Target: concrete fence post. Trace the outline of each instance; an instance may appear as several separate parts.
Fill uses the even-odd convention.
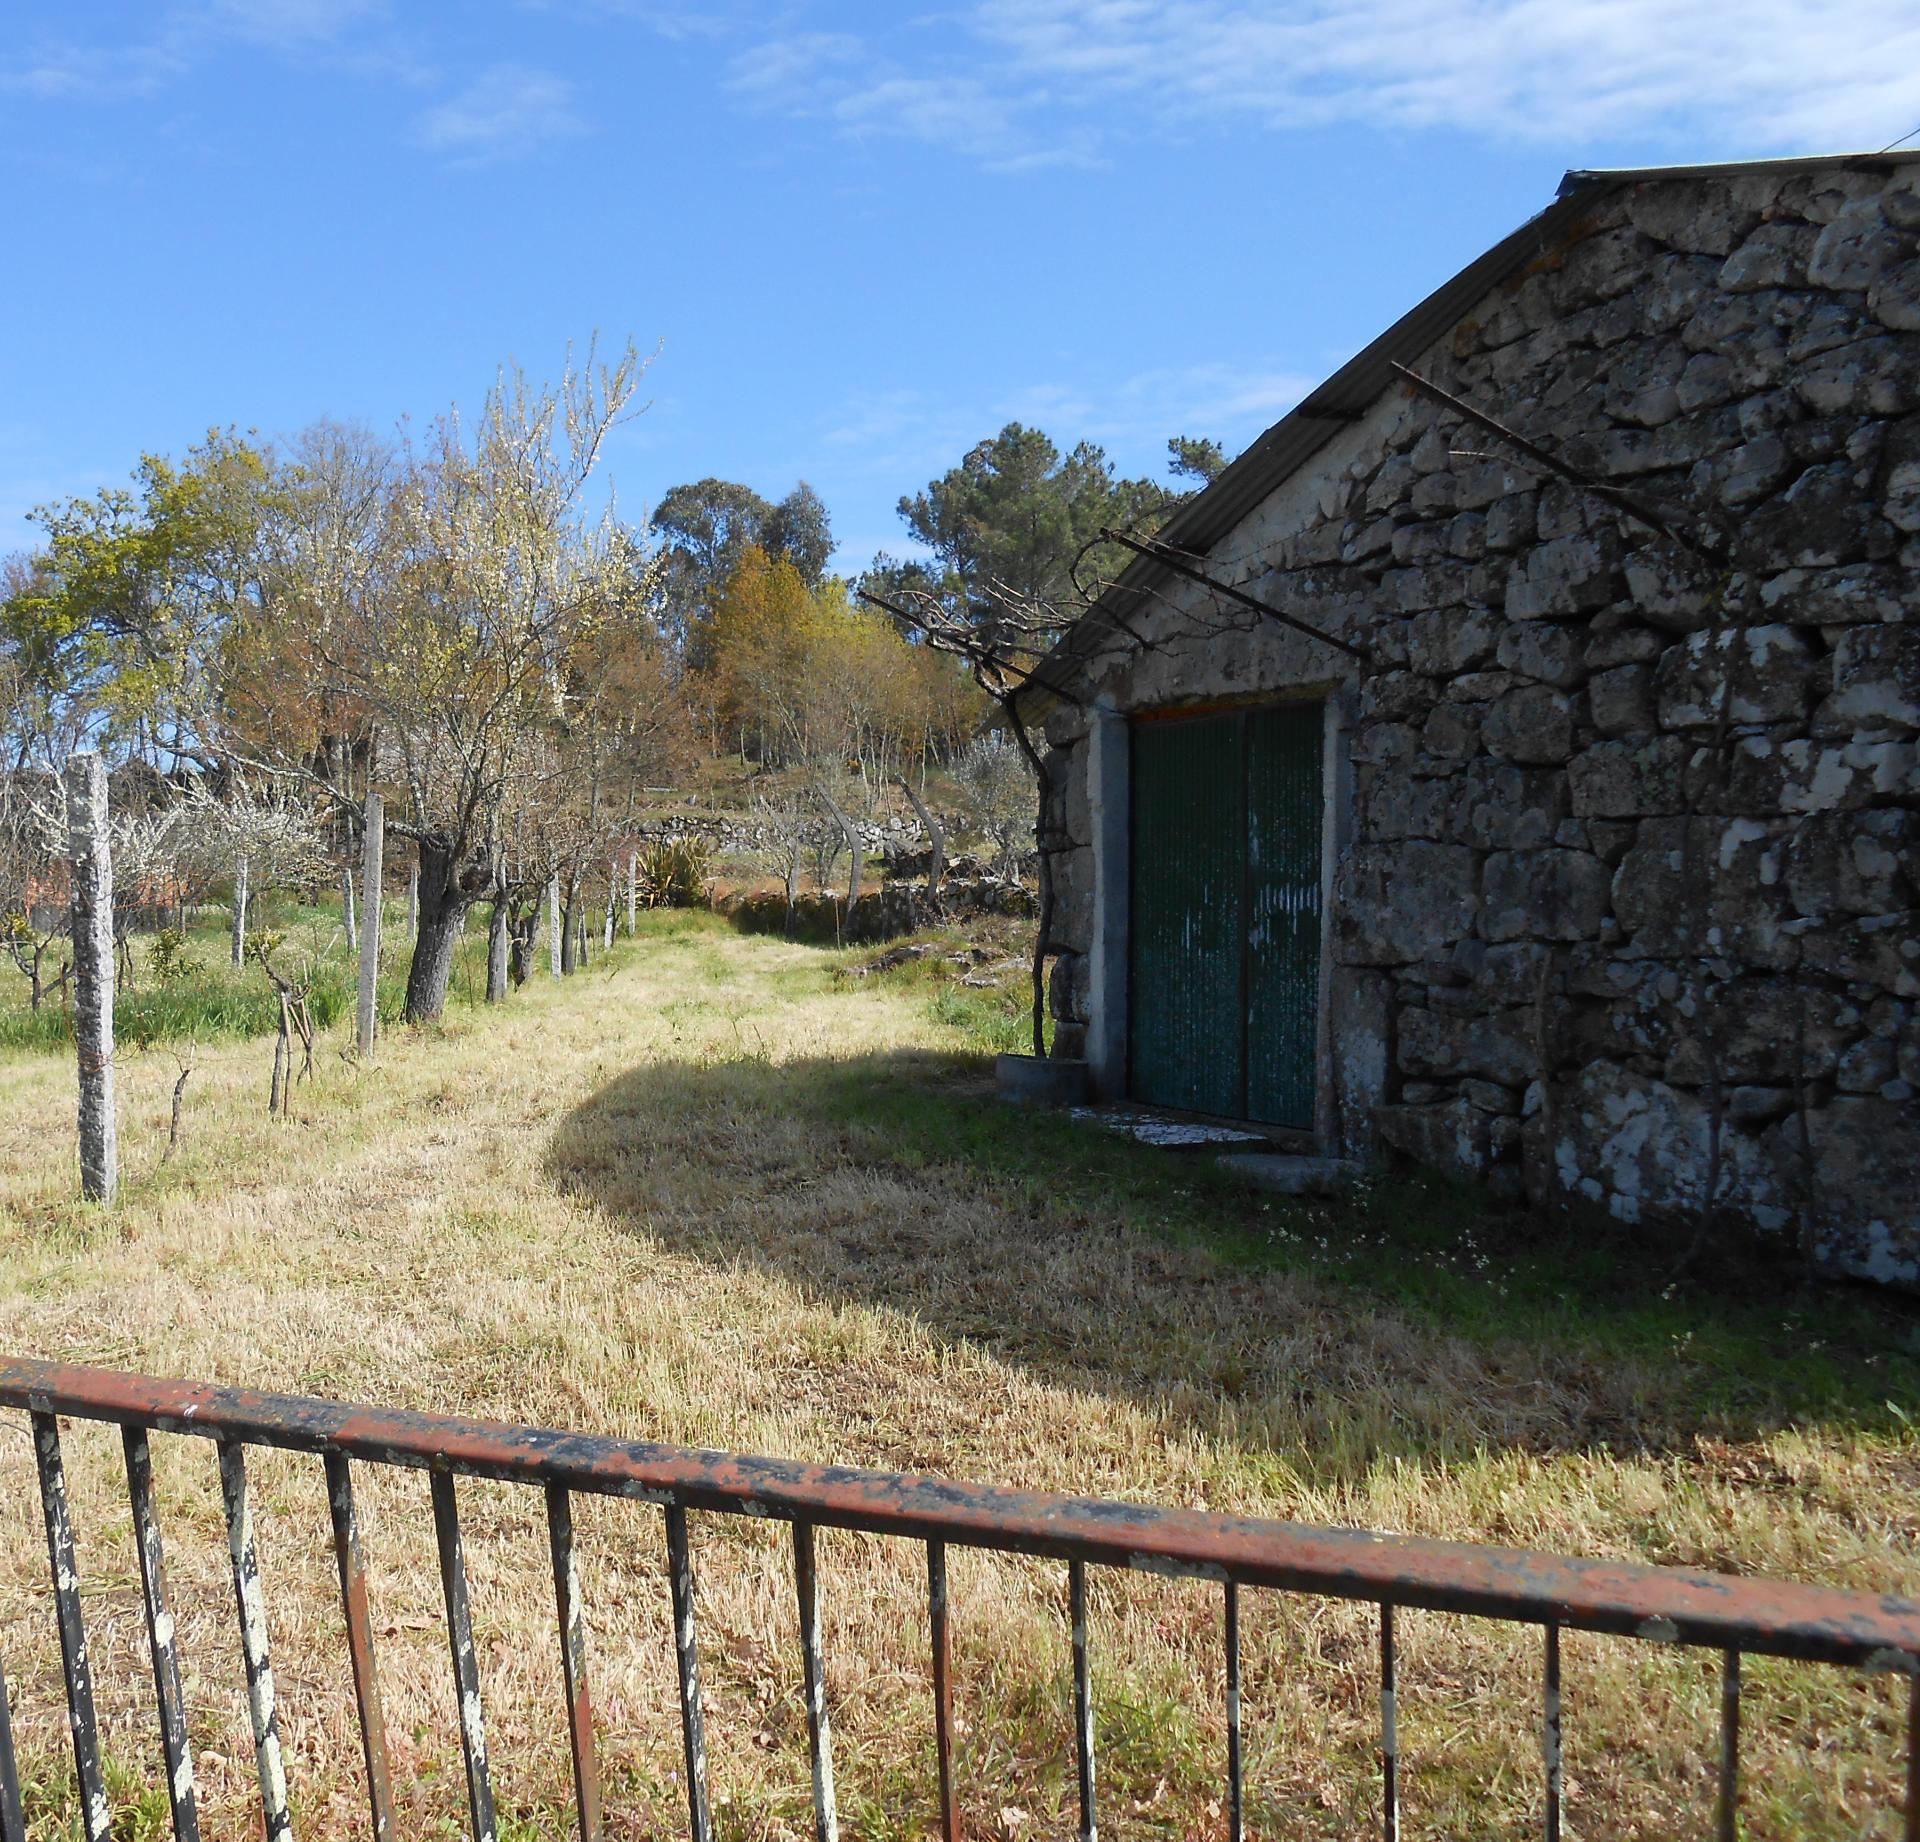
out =
[[[382,793],[369,789],[364,809],[357,1027],[358,1050],[363,1058],[373,1054],[377,1029],[377,985],[383,916],[384,803]]]
[[[235,867],[230,950],[232,966],[238,968],[244,965],[249,897],[250,863],[244,852],[237,860]]]
[[[549,955],[551,976],[557,979],[562,975],[562,957],[563,953],[562,920],[558,873],[549,877],[547,888],[547,905],[549,929]]]
[[[115,953],[113,931],[113,896],[107,776],[99,755],[91,752],[74,755],[65,772],[66,815],[72,879],[72,935],[75,953],[74,1018],[79,1080],[78,1124],[83,1195],[90,1200],[111,1204],[117,1190],[117,1126],[114,1083]]]

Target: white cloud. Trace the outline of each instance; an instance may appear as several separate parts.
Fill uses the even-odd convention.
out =
[[[140,42],[41,37],[26,54],[0,61],[0,92],[24,94],[41,101],[109,101],[150,95],[184,76],[224,47],[237,44],[314,65],[412,81],[422,80],[423,69],[388,28],[388,0],[196,0],[150,13],[149,31]]]
[[[794,117],[828,119],[850,138],[881,137],[912,140],[953,151],[1000,172],[1017,172],[1051,165],[1088,163],[1093,157],[1093,137],[1083,126],[1053,122],[1038,115],[1018,86],[1004,87],[991,75],[955,70],[924,73],[878,53],[867,42],[846,33],[814,32],[767,40],[734,58],[726,86],[755,106]]]
[[[617,18],[634,22],[673,42],[726,37],[744,28],[746,21],[734,5],[692,0],[516,0],[521,10],[532,12],[563,12],[579,17]]]
[[[1034,385],[1003,399],[993,412],[999,421],[1017,420],[1042,427],[1058,441],[1092,440],[1129,454],[1148,453],[1157,467],[1165,442],[1178,434],[1222,439],[1233,452],[1295,405],[1320,379],[1301,372],[1211,363],[1151,369],[1082,386]]]
[[[1347,122],[1389,131],[1448,129],[1500,141],[1652,140],[1665,156],[1875,148],[1920,124],[1920,8],[1911,0],[974,0],[968,9],[873,42],[828,32],[773,37],[735,61],[733,86],[764,106],[834,121],[844,132],[880,131],[944,146],[993,168],[1094,160],[1104,138],[1145,128],[1167,131],[1238,119],[1280,129]]]
[[[1166,442],[1177,435],[1216,438],[1234,453],[1295,405],[1320,379],[1301,370],[1209,363],[1086,378],[1076,383],[1032,382],[971,408],[919,388],[899,388],[864,394],[841,407],[818,436],[820,446],[856,455],[865,471],[897,480],[922,480],[957,463],[967,449],[1014,420],[1043,430],[1064,448],[1088,439],[1107,447],[1116,466],[1128,474],[1164,470]]]
[[[804,33],[762,42],[734,59],[726,86],[743,95],[797,108],[805,106],[812,86],[831,79],[836,68],[864,57],[862,42],[848,33]]]
[[[1306,4],[1236,4],[1229,0],[980,0],[972,22],[986,45],[1026,78],[1069,86],[1081,97],[1127,95],[1162,113],[1193,115],[1224,110],[1284,126],[1351,120],[1392,128],[1453,128],[1501,139],[1712,132],[1744,146],[1881,144],[1920,121],[1920,14],[1909,0],[1469,0],[1311,0]]]
[[[283,49],[300,48],[332,41],[357,24],[386,15],[383,0],[213,0],[204,16],[210,26],[230,36]]]
[[[551,141],[585,133],[585,125],[574,109],[574,85],[553,73],[512,65],[497,65],[479,75],[464,90],[424,113],[418,124],[418,139],[430,149],[465,162],[523,154]]]
[[[829,108],[833,119],[850,132],[872,131],[950,149],[1000,172],[1019,172],[1046,166],[1088,164],[1094,158],[1092,136],[1079,127],[1062,133],[1041,132],[1018,102],[997,93],[989,83],[971,78],[940,79],[893,76],[841,94]]]
[[[0,93],[20,94],[39,101],[108,101],[151,94],[188,67],[186,58],[170,46],[98,47],[64,43],[46,43],[0,68]]]

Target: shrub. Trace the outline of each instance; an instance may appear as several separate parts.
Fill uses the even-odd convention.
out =
[[[709,904],[713,853],[712,845],[698,838],[658,840],[644,847],[638,858],[637,879],[642,897],[649,907],[701,907]]]
[[[153,938],[149,947],[149,971],[155,982],[163,988],[177,984],[191,976],[197,968],[187,948],[186,936],[176,928],[169,927],[161,929]]]

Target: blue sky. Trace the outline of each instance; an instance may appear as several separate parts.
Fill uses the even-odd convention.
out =
[[[943,7],[612,0],[147,0],[141,5],[0,1],[0,553],[29,543],[32,504],[123,480],[142,450],[179,451],[215,424],[285,434],[322,415],[387,427],[477,399],[504,357],[551,376],[571,338],[657,343],[646,414],[619,434],[607,458],[624,509],[636,516],[672,483],[717,473],[777,497],[803,476],[826,498],[847,569],[903,542],[894,504],[1012,417],[1102,443],[1127,472],[1160,471],[1169,435],[1215,435],[1236,450],[1427,290],[1549,199],[1563,169],[1879,147],[1920,127],[1920,0],[949,0]]]

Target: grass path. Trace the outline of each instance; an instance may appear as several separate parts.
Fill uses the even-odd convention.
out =
[[[1901,1415],[1920,1400],[1920,1345],[1897,1305],[1761,1285],[1664,1296],[1641,1253],[1487,1217],[1437,1188],[1382,1184],[1339,1206],[1265,1203],[1189,1165],[996,1107],[938,961],[875,981],[835,978],[849,958],[729,933],[705,917],[658,917],[611,961],[353,1065],[331,1038],[289,1125],[265,1117],[266,1042],[203,1050],[189,1085],[185,1148],[159,1168],[174,1063],[160,1052],[122,1062],[124,1205],[100,1219],[73,1204],[69,1067],[53,1055],[0,1061],[0,1344],[19,1352],[806,1459],[874,1465],[1920,1592],[1920,1451]],[[1096,1580],[1097,1698],[1110,1835],[1218,1835],[1223,1722],[1214,1595],[1184,1582]],[[954,1583],[968,1832],[1019,1839],[1064,1833],[1073,1801],[1061,1568],[957,1556]],[[711,1518],[697,1528],[716,1813],[728,1836],[808,1834],[804,1727],[787,1555],[778,1531]],[[1254,1833],[1355,1834],[1373,1807],[1371,1621],[1360,1609],[1262,1597],[1248,1613],[1246,1676]],[[1521,1834],[1539,1805],[1532,1722],[1538,1659],[1528,1633],[1407,1616],[1401,1692],[1408,1834]],[[931,1743],[917,1549],[827,1536],[821,1566],[847,1834],[926,1834]],[[1569,1640],[1567,1748],[1573,1834],[1644,1837],[1706,1833],[1715,1662],[1622,1644]],[[505,1833],[560,1834],[566,1822],[564,1730],[538,1499],[475,1485],[461,1497]],[[671,1833],[682,1811],[662,1543],[652,1511],[587,1505],[581,1531],[613,1834]],[[262,1554],[300,1833],[365,1832],[317,1465],[266,1458],[257,1466]],[[1750,1835],[1893,1835],[1897,1708],[1888,1685],[1763,1664],[1750,1668]],[[380,1662],[411,1834],[460,1833],[464,1805],[423,1481],[365,1484]],[[247,1832],[252,1767],[211,1457],[199,1441],[160,1441],[155,1456],[210,1829]],[[144,1634],[117,1451],[80,1428],[69,1436],[94,1654],[128,1834],[161,1834],[165,1804],[140,1786],[152,1745]],[[0,1443],[0,1633],[41,1834],[61,1834],[69,1813],[59,1685],[25,1439]]]

